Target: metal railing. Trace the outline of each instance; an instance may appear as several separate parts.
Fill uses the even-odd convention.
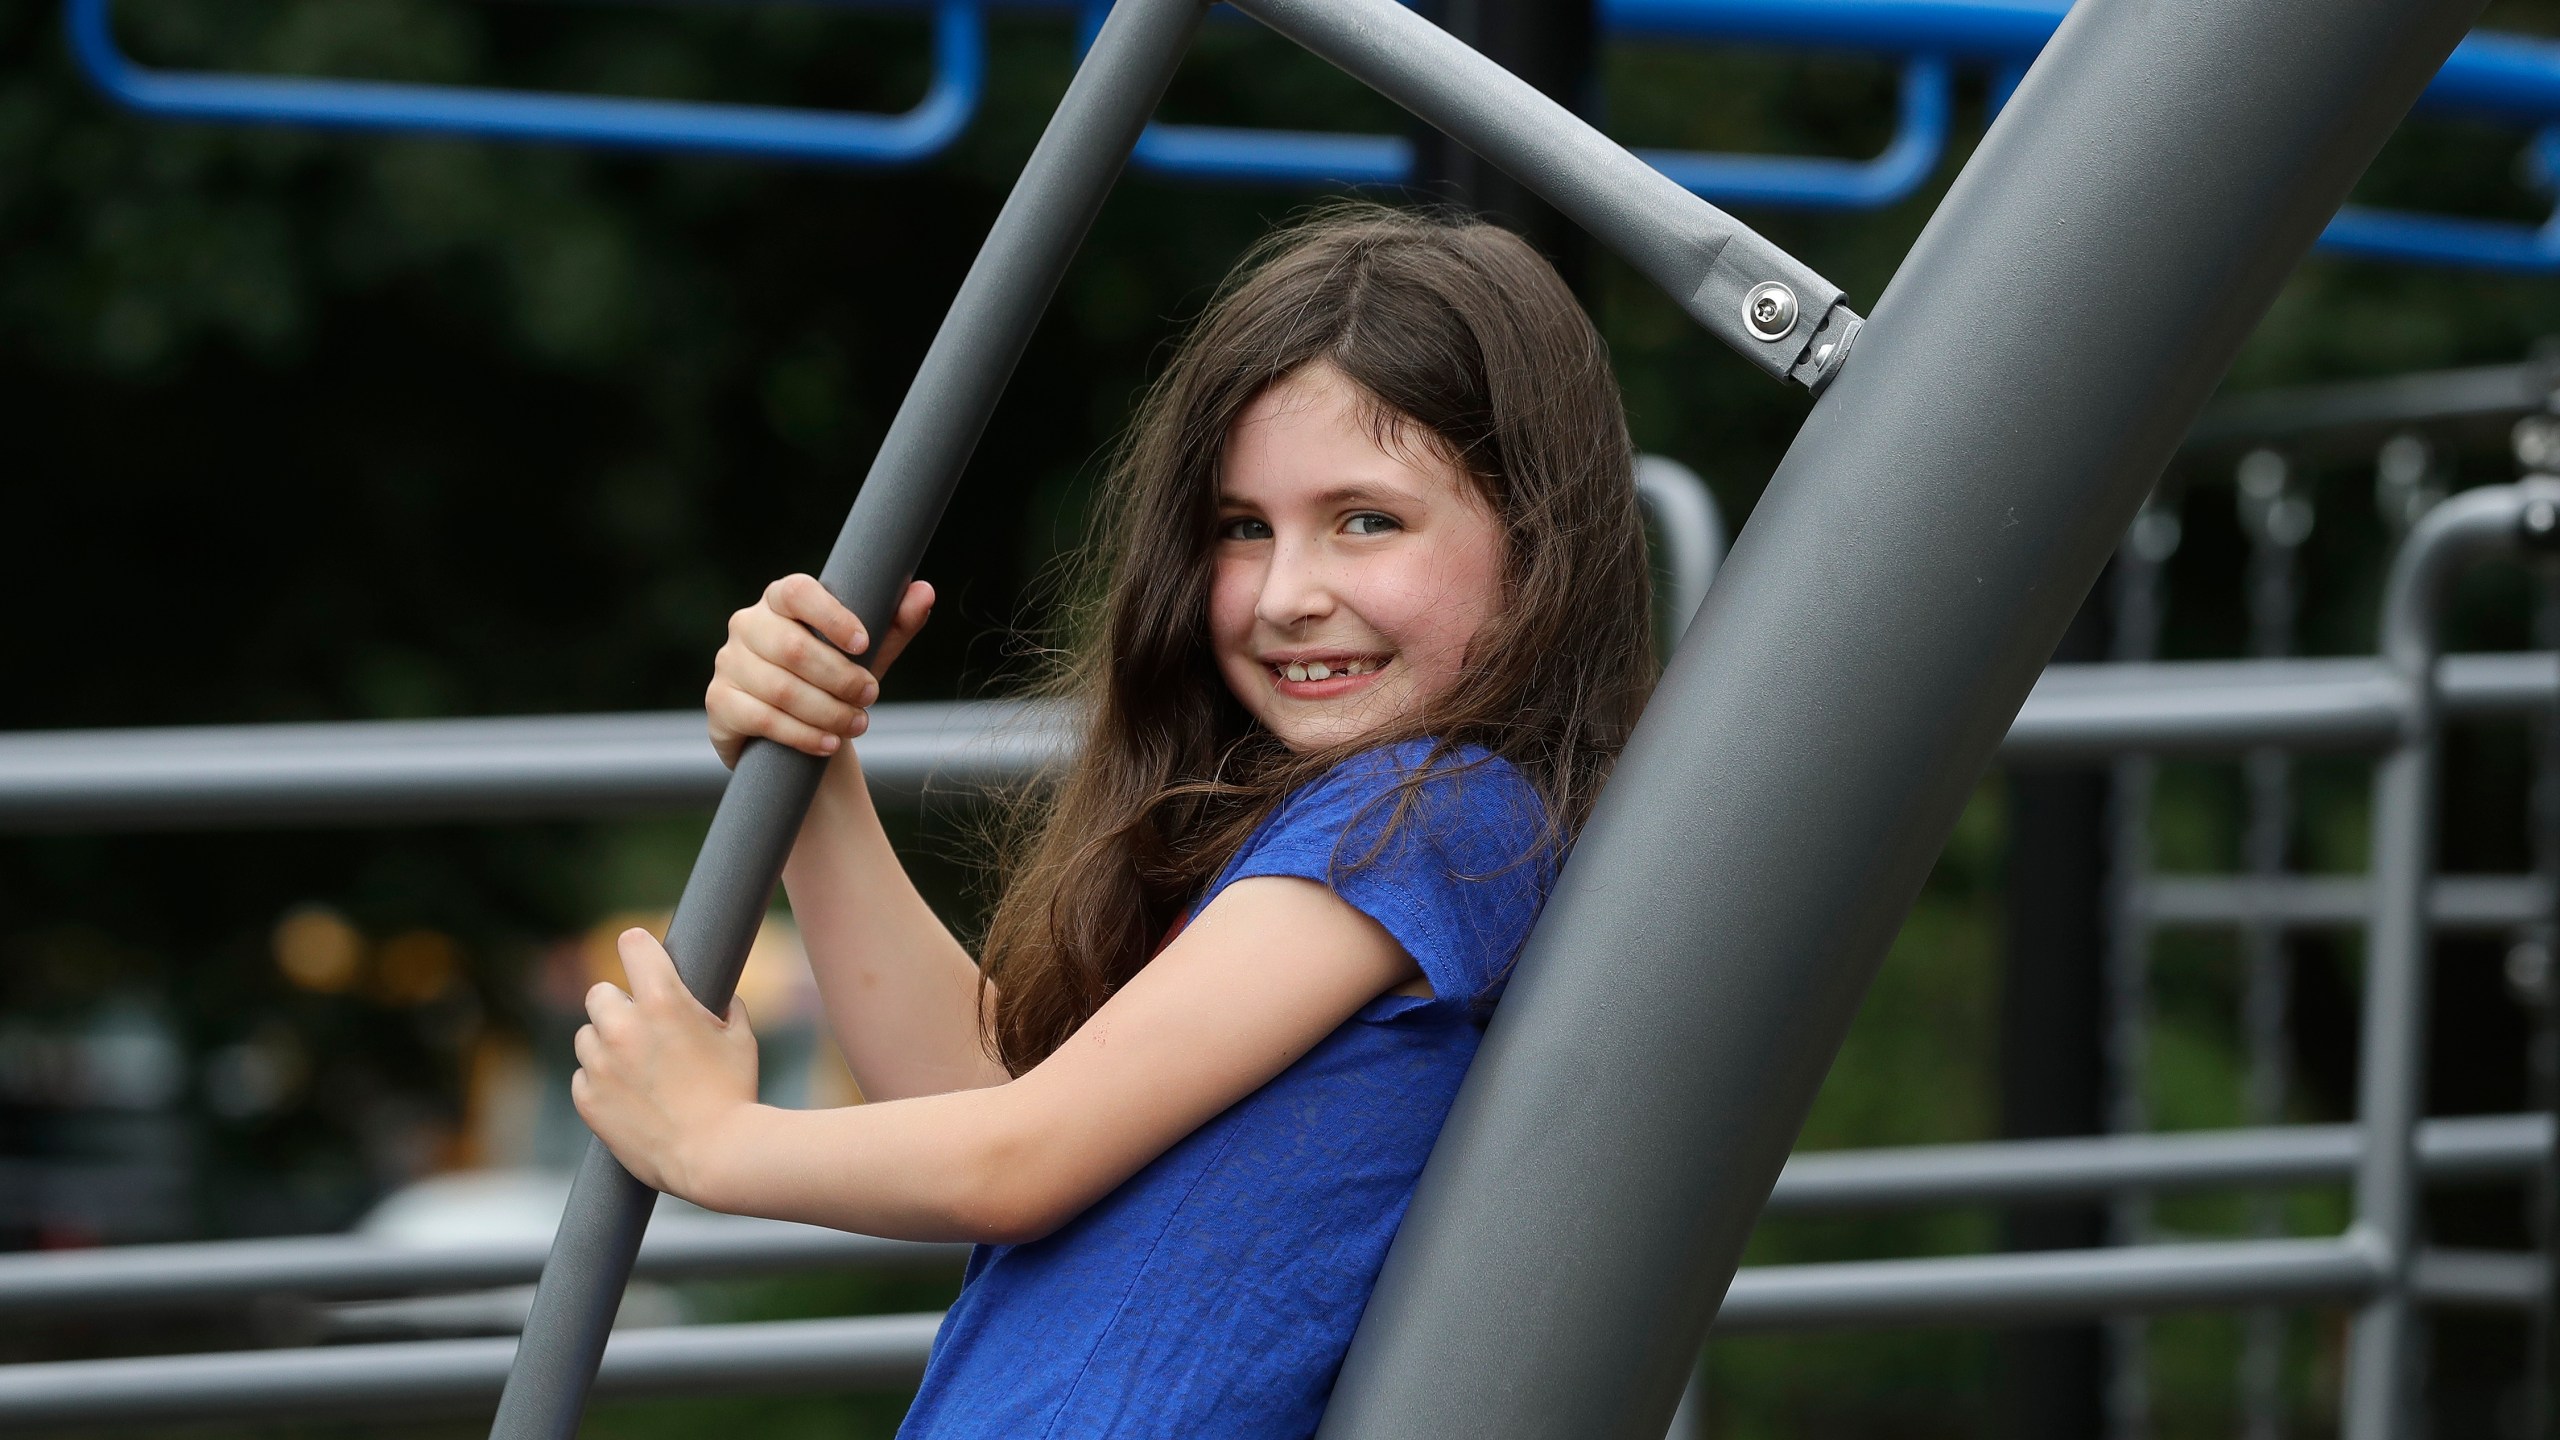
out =
[[[865,9],[932,13],[934,77],[924,98],[902,115],[864,115],[791,108],[361,80],[152,69],[131,59],[115,41],[111,0],[65,0],[64,19],[75,62],[100,93],[135,112],[167,119],[433,134],[874,166],[922,163],[944,152],[967,128],[985,87],[982,0],[873,0]],[[1895,135],[1869,160],[1643,149],[1639,156],[1693,193],[1719,203],[1805,209],[1874,209],[1907,199],[1939,168],[1952,126],[1952,62],[1992,66],[2002,100],[2069,10],[2069,0],[1607,0],[1595,7],[1603,35],[1627,39],[1701,41],[1874,52],[1902,57]],[[1413,176],[1413,144],[1404,136],[1157,123],[1146,128],[1131,157],[1141,171],[1197,181],[1335,185],[1402,184]],[[2534,37],[2481,31],[2458,48],[2424,98],[2431,108],[2533,127],[2524,169],[2542,189],[2552,190],[2560,126],[2560,45]],[[2342,209],[2321,242],[2332,251],[2401,261],[2541,272],[2560,269],[2560,219],[2526,225],[2355,207]],[[1011,9],[1075,13],[1087,39],[1108,7],[1083,0],[994,0]]]
[[[2548,913],[2549,889],[2532,876],[2429,880],[2422,806],[2445,720],[2546,714],[2560,698],[2560,655],[2437,656],[2430,637],[2446,575],[2479,555],[2543,541],[2560,506],[2560,481],[2467,491],[2420,522],[2394,572],[2385,658],[2052,667],[2017,720],[2004,753],[2012,763],[2065,762],[2126,751],[2231,756],[2273,743],[2388,756],[2378,780],[2377,861],[2373,877],[2201,877],[2149,883],[2152,923],[2378,924],[2364,1023],[2371,1064],[2357,1124],[1802,1154],[1788,1165],[1768,1210],[1783,1215],[2355,1182],[2358,1223],[2333,1239],[2263,1239],[2022,1254],[1754,1267],[1737,1279],[1715,1333],[1874,1325],[2016,1323],[2206,1306],[2349,1303],[2360,1309],[2357,1404],[2400,1404],[2372,1379],[2415,1303],[2527,1307],[2544,1303],[2545,1272],[2533,1256],[2427,1251],[2412,1222],[2420,1183],[2516,1183],[2543,1173],[2555,1140],[2548,1115],[2418,1121],[2413,1097],[2427,927],[2510,926]],[[691,712],[653,716],[78,733],[0,738],[0,829],[39,829],[597,814],[713,799],[722,776]],[[502,1381],[512,1341],[452,1340],[0,1367],[0,1425],[96,1424],[484,1406]],[[348,1236],[0,1257],[0,1316],[239,1304],[259,1295],[376,1296],[521,1283],[541,1267],[539,1242],[415,1248]],[[602,1394],[905,1385],[921,1365],[935,1316],[682,1327],[618,1333],[607,1353]],[[1022,705],[884,706],[863,751],[884,789],[912,799],[946,786],[1024,779],[1064,753],[1062,717]],[[640,1250],[642,1271],[666,1277],[954,1262],[957,1252],[782,1224],[721,1220],[666,1227]],[[1677,476],[1656,482],[1652,510],[1668,535],[1700,541],[1694,515],[1660,494],[1695,496]],[[1671,569],[1694,577],[1715,546],[1670,539]]]

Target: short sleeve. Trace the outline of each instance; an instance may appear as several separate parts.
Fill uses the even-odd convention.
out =
[[[1414,740],[1357,755],[1289,796],[1227,866],[1200,904],[1239,879],[1285,875],[1320,882],[1386,929],[1415,961],[1435,993],[1429,1009],[1471,1011],[1497,992],[1545,900],[1556,866],[1542,801],[1508,761],[1470,746],[1431,761],[1432,741]],[[1428,765],[1430,772],[1405,794],[1407,779]]]

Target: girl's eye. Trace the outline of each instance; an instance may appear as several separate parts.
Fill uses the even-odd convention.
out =
[[[1394,518],[1377,512],[1364,512],[1351,516],[1346,522],[1346,527],[1350,533],[1357,535],[1374,535],[1388,533],[1401,527]]]
[[[1271,531],[1267,521],[1247,516],[1229,518],[1219,523],[1217,533],[1219,538],[1226,539],[1252,541],[1271,538]]]

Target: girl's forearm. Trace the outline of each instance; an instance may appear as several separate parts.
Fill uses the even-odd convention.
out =
[[[815,1111],[744,1105],[721,1126],[691,1143],[677,1193],[700,1206],[728,1213],[813,1224],[895,1239],[1011,1244],[1040,1237],[1082,1207],[1082,1196],[1069,1197],[1058,1184],[1058,1167],[1037,1161],[1038,1140],[1011,1123],[996,1090],[982,1090]]]
[[[979,975],[974,961],[915,888],[882,829],[854,753],[849,749],[831,763],[784,872],[784,883],[819,986],[829,1025],[866,1099],[896,1099],[1001,1083],[1007,1074],[983,1052],[978,1030]]]

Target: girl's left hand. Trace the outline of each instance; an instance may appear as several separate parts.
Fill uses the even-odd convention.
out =
[[[714,1016],[687,990],[664,947],[643,929],[623,931],[616,944],[632,987],[630,994],[601,981],[585,997],[590,1022],[577,1032],[573,1045],[580,1068],[571,1077],[571,1095],[579,1115],[635,1177],[658,1190],[698,1201],[705,1154],[757,1101],[758,1052],[742,1002],[733,1001],[726,1021]]]

